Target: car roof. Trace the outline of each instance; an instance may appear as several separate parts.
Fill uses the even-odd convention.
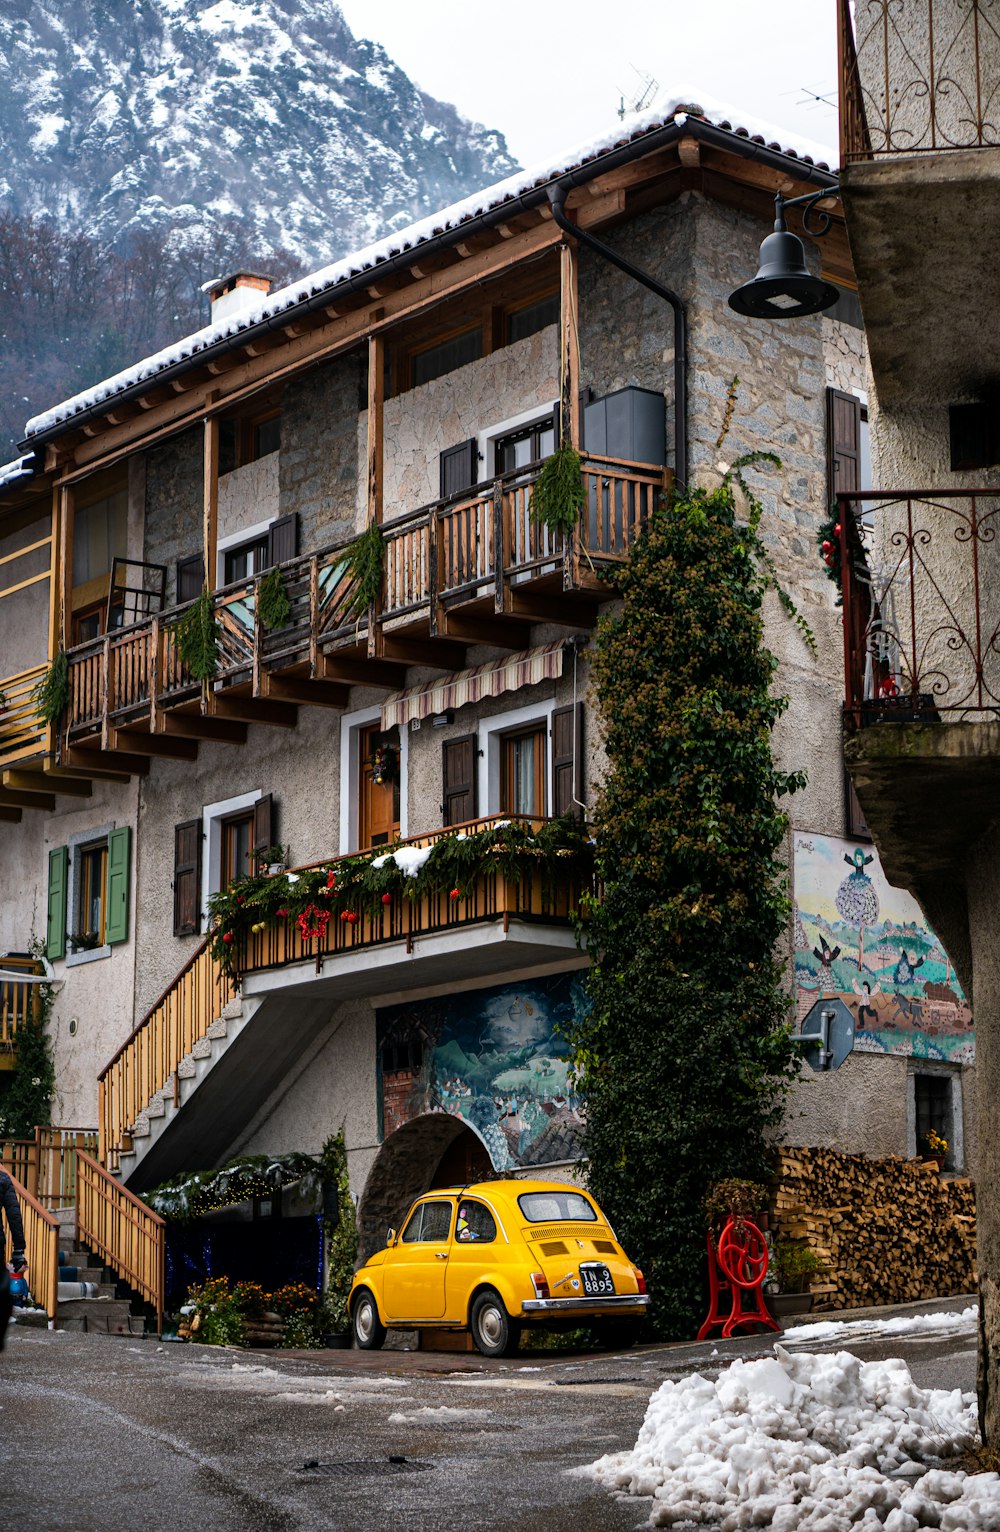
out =
[[[512,1198],[531,1192],[562,1193],[576,1193],[590,1197],[584,1189],[569,1183],[521,1178],[500,1178],[490,1181],[439,1187],[421,1195],[427,1197],[444,1195],[481,1196],[485,1198],[498,1196]]]

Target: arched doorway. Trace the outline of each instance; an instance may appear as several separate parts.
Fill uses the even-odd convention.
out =
[[[363,1262],[383,1246],[389,1227],[397,1228],[414,1198],[435,1187],[465,1184],[492,1174],[492,1166],[483,1139],[461,1119],[443,1111],[422,1114],[394,1131],[383,1144],[369,1174],[358,1207],[359,1259]]]

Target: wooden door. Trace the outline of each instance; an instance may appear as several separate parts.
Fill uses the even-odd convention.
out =
[[[400,828],[399,733],[396,729],[384,733],[376,723],[359,732],[360,768],[359,840],[361,849],[389,844],[398,838]],[[394,767],[387,780],[377,781],[376,757],[380,751],[387,752]]]

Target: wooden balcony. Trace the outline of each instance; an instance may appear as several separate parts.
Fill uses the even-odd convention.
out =
[[[0,979],[0,1071],[11,1071],[16,1067],[18,1032],[30,1021],[37,1020],[40,1014],[40,1000],[37,985],[14,977]],[[42,966],[34,958],[4,957],[0,959],[0,973],[12,974],[38,975],[42,973]]]

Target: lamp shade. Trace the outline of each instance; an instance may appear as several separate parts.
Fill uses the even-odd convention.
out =
[[[820,312],[833,306],[839,297],[837,288],[810,273],[806,265],[803,241],[785,228],[783,209],[779,205],[773,232],[761,243],[759,268],[755,277],[729,295],[729,306],[737,312],[753,317],[776,319],[794,318]]]

